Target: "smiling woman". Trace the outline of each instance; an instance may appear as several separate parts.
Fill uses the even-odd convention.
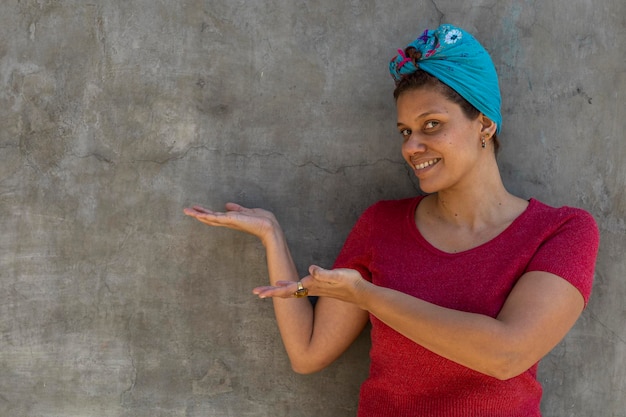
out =
[[[475,119],[480,115],[480,111],[453,89],[440,81],[435,77],[422,70],[422,71],[417,70],[409,75],[401,78],[402,82],[398,84],[394,92],[394,98],[397,100],[402,93],[406,91],[415,90],[423,88],[431,88],[436,91],[438,91],[450,101],[459,105],[464,114],[470,119]],[[497,155],[500,145],[496,132],[491,138],[494,151]],[[401,131],[403,135],[405,134]]]
[[[449,188],[455,185],[466,189],[475,181],[481,182],[482,176],[497,176],[498,170],[495,160],[494,152],[484,152],[487,142],[495,134],[496,124],[478,112],[474,118],[469,118],[459,105],[449,99],[436,88],[430,87],[415,87],[400,94],[397,99],[398,127],[403,139],[402,152],[405,160],[414,170],[423,191],[429,193]],[[433,179],[437,182],[432,184]]]
[[[505,190],[496,160],[501,123],[499,83],[489,54],[467,31],[445,24],[435,30],[428,30],[395,57],[389,67],[396,84],[397,124],[402,141],[402,153],[427,196],[377,203],[363,213],[347,239],[332,269],[310,266],[310,275],[299,279],[281,228],[273,213],[229,203],[223,213],[195,206],[184,211],[204,224],[231,228],[258,236],[266,250],[270,284],[252,290],[259,298],[273,297],[277,321],[293,370],[302,373],[316,372],[335,360],[354,341],[369,319],[372,325],[371,373],[361,388],[358,417],[460,416],[503,417],[540,417],[541,386],[537,378],[537,363],[563,338],[578,318],[590,296],[599,236],[595,221],[587,212],[571,207],[552,208],[534,199],[522,199]],[[302,296],[306,294],[320,297],[314,307]]]

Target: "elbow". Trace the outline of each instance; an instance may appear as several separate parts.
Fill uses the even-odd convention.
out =
[[[532,365],[526,360],[525,356],[518,353],[509,353],[502,356],[492,362],[485,373],[490,376],[502,381],[505,381],[516,377],[527,371]]]
[[[304,365],[294,365],[292,362],[291,366],[291,370],[298,374],[303,375],[310,375],[320,371],[325,368],[320,368]]]
[[[493,377],[501,381],[505,381],[513,378],[518,376],[524,372],[524,371],[518,372],[520,371],[510,369],[508,368],[502,368],[488,372],[488,375]]]
[[[290,360],[291,367],[292,371],[298,374],[303,375],[308,375],[313,374],[322,370],[326,368],[330,363],[317,363],[313,361],[307,361],[300,360],[298,361],[294,360]]]
[[[314,368],[308,367],[296,366],[292,365],[292,371],[296,373],[302,375],[309,375],[318,372],[319,370]]]

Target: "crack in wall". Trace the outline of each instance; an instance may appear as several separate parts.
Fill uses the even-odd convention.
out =
[[[239,157],[248,159],[255,158],[264,158],[279,157],[284,159],[291,165],[297,168],[302,168],[311,166],[330,174],[335,175],[343,172],[347,169],[368,167],[376,165],[380,163],[389,163],[395,165],[404,165],[404,161],[397,161],[387,158],[381,158],[370,162],[342,165],[337,168],[333,169],[325,167],[318,163],[313,161],[298,163],[289,158],[286,154],[279,152],[273,152],[263,153],[255,152],[249,153],[225,152],[222,150],[202,145],[200,146],[193,146],[188,148],[180,154],[163,159],[131,159],[132,163],[140,162],[145,163],[152,163],[162,165],[186,158],[189,153],[193,150],[203,150],[215,153],[223,153],[225,157]]]
[[[69,153],[73,156],[79,159],[94,158],[101,162],[114,165],[115,163],[114,161],[107,157],[99,153],[95,152],[93,153],[89,153],[84,155],[80,155],[73,153]]]
[[[597,323],[603,328],[611,334],[611,336],[621,343],[626,345],[626,339],[625,339],[601,320],[600,321],[599,317],[592,312],[590,312],[589,316],[593,321]]]
[[[133,353],[133,345],[132,328],[131,323],[133,319],[134,315],[131,315],[127,321],[127,329],[129,337],[128,340],[128,356],[130,359],[132,370],[132,374],[130,386],[120,394],[120,405],[124,407],[131,403],[131,397],[136,385],[138,372],[137,369]]]
[[[444,22],[445,14],[446,13],[443,13],[437,4],[434,0],[430,0],[431,3],[435,9],[438,15],[438,24],[440,25]]]

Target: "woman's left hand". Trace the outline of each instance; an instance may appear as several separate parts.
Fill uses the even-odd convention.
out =
[[[322,268],[318,266],[313,265],[309,267],[309,275],[300,280],[304,288],[307,288],[309,296],[316,296],[329,297],[356,304],[359,304],[360,296],[369,283],[364,279],[358,271],[351,269],[334,269],[330,270]],[[252,292],[261,298],[268,298],[272,297],[283,298],[294,298],[294,293],[298,290],[297,282],[289,281],[278,281],[275,286],[264,286],[255,288]]]

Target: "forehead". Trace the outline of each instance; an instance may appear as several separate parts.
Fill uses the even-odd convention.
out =
[[[399,96],[396,102],[399,122],[404,118],[412,120],[423,116],[424,115],[436,113],[441,114],[449,114],[461,110],[459,105],[453,102],[442,93],[436,89],[430,88],[421,88],[405,91]]]

